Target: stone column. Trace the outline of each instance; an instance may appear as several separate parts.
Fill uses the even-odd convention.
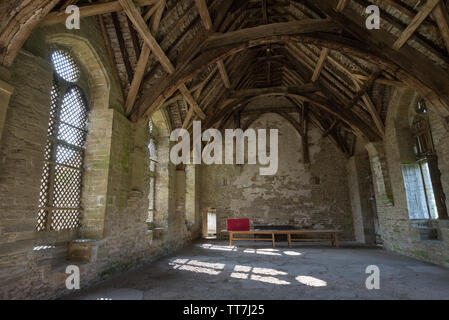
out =
[[[373,178],[377,203],[379,205],[388,206],[392,206],[394,202],[390,179],[388,172],[387,162],[384,144],[381,142],[377,142],[373,143],[369,143],[364,147],[367,149],[369,156]]]
[[[195,236],[201,236],[200,232],[201,230],[202,218],[200,210],[200,173],[199,175],[200,165],[186,165],[186,205],[185,203],[186,211],[186,221],[187,221],[189,230],[193,232]]]
[[[350,197],[352,209],[355,235],[357,241],[361,243],[371,244],[375,244],[375,238],[374,215],[372,209],[370,195],[370,183],[369,179],[370,171],[370,164],[368,154],[363,154],[351,157],[348,162],[348,173]]]
[[[134,191],[146,192],[149,188],[143,184],[145,184],[145,177],[149,168],[145,168],[149,163],[146,158],[149,157],[148,152],[148,144],[149,140],[148,133],[148,127],[145,122],[144,125],[140,124],[136,124],[134,127],[134,136],[133,147],[130,155],[131,171],[131,190]]]
[[[2,135],[8,107],[11,96],[14,90],[14,88],[11,84],[10,74],[9,70],[2,66],[0,66],[0,143],[1,141]]]

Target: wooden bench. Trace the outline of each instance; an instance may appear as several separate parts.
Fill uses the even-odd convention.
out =
[[[225,230],[223,231],[229,234],[230,247],[231,245],[232,247],[233,241],[271,241],[274,249],[275,245],[275,235],[279,234],[282,235],[287,235],[288,244],[291,249],[292,246],[292,242],[307,242],[305,241],[313,242],[317,242],[330,241],[333,246],[339,249],[339,245],[338,234],[342,231],[336,230],[259,230],[237,231],[231,231]],[[234,235],[271,235],[271,239],[245,238],[235,238]],[[330,236],[327,238],[292,238],[292,235],[317,235]]]

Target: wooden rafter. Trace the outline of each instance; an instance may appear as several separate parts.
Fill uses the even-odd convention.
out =
[[[272,24],[243,30],[228,33],[221,36],[210,35],[208,39],[204,44],[203,51],[210,47],[209,51],[204,53],[193,61],[180,67],[180,69],[166,80],[159,83],[160,84],[142,96],[140,104],[137,104],[132,116],[134,120],[151,113],[155,111],[161,107],[164,101],[163,97],[169,97],[176,91],[179,86],[183,84],[194,76],[208,67],[210,63],[214,63],[224,57],[229,56],[237,52],[232,46],[241,46],[243,51],[250,43],[253,47],[257,45],[257,41],[250,40],[256,38],[262,43],[265,37],[269,34],[273,36],[277,34],[294,34],[311,33],[315,31],[333,31],[337,30],[334,24],[328,20],[319,20],[300,21],[289,23]],[[220,43],[231,45],[223,47]]]
[[[406,29],[402,33],[400,37],[396,40],[392,47],[396,50],[399,50],[408,40],[432,11],[433,11],[440,1],[441,0],[427,0],[427,1],[417,14],[412,20]]]
[[[80,18],[84,18],[92,16],[100,15],[114,12],[123,11],[123,8],[119,1],[112,1],[112,2],[84,5],[86,6],[80,6]],[[65,10],[61,10],[61,11],[49,13],[46,17],[40,24],[40,26],[44,26],[58,24],[66,22],[67,16]],[[160,0],[136,0],[134,4],[140,7],[152,5]]]
[[[317,63],[313,73],[311,81],[315,83],[318,79],[324,66],[324,64],[326,60],[329,53],[329,49],[327,48],[323,48],[321,51],[320,56]]]
[[[139,11],[135,4],[130,0],[119,0],[124,10],[145,42],[159,61],[166,71],[170,74],[175,72],[175,68],[169,59],[165,54],[151,33]],[[199,106],[192,96],[190,92],[184,84],[179,87],[179,89],[187,102],[200,117],[203,118],[206,116]]]
[[[295,97],[303,101],[308,102],[314,105],[338,118],[352,128],[357,135],[376,140],[380,136],[376,133],[374,133],[372,129],[354,113],[340,105],[335,101],[331,103],[328,99],[314,93],[310,93],[311,87],[309,84],[301,87],[295,88],[290,87],[284,88],[265,88],[251,89],[243,91],[234,92],[228,97],[235,101],[228,101],[228,103],[223,106],[219,107],[219,109],[230,109],[238,107],[249,98],[264,96],[277,96],[281,95]]]
[[[403,46],[399,51],[391,49],[394,42],[394,37],[389,33],[381,29],[371,32],[362,27],[363,23],[363,17],[358,16],[356,12],[350,8],[346,8],[344,14],[335,11],[329,4],[327,0],[315,0],[314,3],[325,13],[330,16],[333,20],[351,33],[367,46],[369,46],[373,54],[383,61],[382,66],[399,79],[403,81],[432,103],[439,114],[444,118],[449,117],[449,86],[447,81],[448,73],[441,68],[437,66],[421,53],[408,46]],[[376,63],[375,59],[369,62]]]
[[[202,21],[206,29],[206,30],[211,31],[213,30],[213,26],[212,22],[207,5],[205,0],[195,0],[196,5],[200,14]],[[223,60],[219,60],[217,63],[218,68],[224,84],[227,89],[231,88],[231,84]]]
[[[129,116],[134,105],[140,88],[141,86],[149,59],[151,51],[150,47],[144,43],[141,51],[134,75],[127,98],[125,104],[126,116]],[[154,30],[152,30],[153,34],[157,33],[159,26],[160,20],[165,7],[165,0],[160,0],[160,4],[152,6],[157,9],[155,12],[157,23]]]
[[[437,23],[441,35],[445,44],[447,53],[449,53],[449,18],[447,10],[443,2],[440,2],[435,8],[433,12],[433,14]]]
[[[107,52],[108,54],[109,62],[112,68],[115,81],[119,89],[121,97],[124,101],[125,97],[118,70],[115,60],[113,51],[110,38],[107,32],[103,16],[99,15],[98,18],[99,23],[101,31]]]
[[[131,82],[133,78],[133,70],[131,65],[129,56],[125,43],[120,23],[118,16],[116,12],[114,12],[111,14],[114,27],[115,33],[117,37],[119,47],[125,67],[129,83],[131,83]]]
[[[321,51],[320,56],[317,63],[314,71],[312,77],[312,82],[313,82],[317,81],[320,75],[330,51],[328,48],[323,48]],[[336,7],[336,11],[339,12],[343,11],[347,4],[348,0],[339,0]]]

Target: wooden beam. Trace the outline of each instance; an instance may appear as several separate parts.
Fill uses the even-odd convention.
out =
[[[345,8],[348,2],[348,0],[339,0],[339,1],[336,7],[336,11],[339,12],[343,11]]]
[[[133,44],[134,52],[135,50],[136,59],[140,56],[141,52],[141,49],[137,33],[128,17],[127,18],[127,22],[130,33],[131,39]]]
[[[133,80],[131,84],[129,92],[126,100],[125,107],[126,116],[129,116],[134,105],[143,79],[145,74],[151,51],[151,49],[144,43],[141,51],[137,65],[135,71]],[[160,0],[160,4],[153,7],[157,7],[157,15],[161,16],[164,9],[165,0]],[[153,34],[157,32],[159,25],[160,19],[158,19],[158,23],[155,31]]]
[[[212,22],[207,5],[205,0],[195,0],[196,5],[200,14],[202,21],[206,29],[206,30],[211,31],[213,30],[213,26]],[[226,88],[229,89],[231,88],[231,84],[223,60],[218,60],[217,64],[221,77]]]
[[[311,93],[315,92],[319,90],[314,84],[310,83],[297,87],[278,87],[256,88],[246,89],[230,91],[229,95],[229,99],[238,99],[243,97],[254,96],[260,96],[276,94],[282,95],[290,93],[302,94],[305,93]]]
[[[78,0],[66,0],[61,7],[61,10],[65,10],[68,6],[76,4]]]
[[[382,138],[385,136],[385,127],[380,115],[377,111],[376,107],[367,93],[362,96],[362,99],[364,102],[379,132]]]
[[[268,18],[267,1],[268,0],[261,0],[262,2],[262,12],[263,22],[264,24],[268,24],[269,23]]]
[[[149,9],[147,11],[143,16],[144,20],[147,21],[152,17],[159,8],[159,5],[157,4],[158,5],[154,5]]]
[[[133,69],[132,69],[129,57],[121,28],[120,22],[118,16],[116,12],[114,12],[111,14],[114,27],[118,42],[120,50],[127,74],[128,80],[128,84],[132,82],[133,76]]]
[[[356,114],[345,108],[335,101],[330,102],[328,99],[314,93],[310,93],[311,88],[310,84],[299,87],[288,87],[284,88],[280,87],[251,89],[234,91],[229,95],[229,100],[225,102],[224,107],[219,105],[218,109],[228,110],[239,106],[249,99],[257,98],[263,96],[283,96],[294,97],[314,105],[317,107],[339,119],[345,123],[354,130],[355,134],[366,138],[369,140],[377,140],[381,136],[370,127]]]
[[[207,31],[208,30],[212,30],[213,26],[212,22],[208,9],[207,5],[205,0],[195,0],[195,3],[197,7],[202,21]]]
[[[125,97],[120,78],[112,47],[109,35],[108,35],[104,21],[103,16],[99,15],[98,18],[99,23],[104,42],[108,55],[110,65],[111,65],[113,75],[116,83],[119,89],[120,95],[123,100],[125,100]]]
[[[435,8],[433,12],[436,21],[440,31],[440,33],[442,37],[446,47],[447,53],[449,53],[449,19],[447,10],[443,2],[440,2]]]
[[[80,8],[80,18],[84,18],[92,16],[100,15],[124,10],[119,1],[111,1],[111,2],[96,4],[92,4],[78,7]],[[57,24],[65,22],[68,16],[64,9],[63,11],[53,12],[49,13],[46,17],[40,24],[40,26],[44,26]],[[152,5],[158,2],[158,0],[135,0],[135,4],[140,7]]]
[[[231,88],[231,85],[229,77],[227,73],[226,68],[222,59],[217,62],[217,66],[223,82],[226,88],[229,89]]]
[[[422,46],[444,62],[449,63],[449,58],[443,50],[435,43],[419,33],[415,33],[409,38]],[[384,10],[380,12],[382,20],[386,21],[399,31],[401,33],[407,28],[407,24],[406,24],[401,20]],[[437,31],[437,27],[430,24],[429,23],[425,24],[426,20],[422,25],[430,31],[427,32],[436,33]],[[356,3],[362,6],[366,7],[372,4],[367,0],[352,0]],[[417,13],[414,13],[410,16],[413,18]]]
[[[251,28],[243,29],[223,34],[214,34],[210,35],[204,46],[203,50],[209,50],[218,48],[229,45],[233,45],[237,43],[245,42],[266,37],[274,37],[283,35],[304,34],[316,32],[329,32],[338,31],[339,29],[334,22],[329,19],[307,19],[309,20],[304,20],[264,25]]]
[[[324,66],[326,60],[329,53],[329,49],[327,48],[323,48],[321,51],[319,59],[317,63],[311,79],[312,82],[316,82],[318,79]]]
[[[386,136],[385,135],[385,127],[383,122],[377,109],[368,94],[366,93],[367,91],[368,86],[372,86],[368,83],[370,82],[372,85],[373,81],[371,79],[373,79],[376,73],[373,73],[373,75],[371,75],[370,80],[363,86],[365,87],[360,87],[357,80],[353,79],[354,84],[358,90],[358,96],[361,92],[362,94],[360,95],[372,118],[378,130],[382,137]]]
[[[372,73],[366,82],[363,87],[359,87],[357,88],[358,90],[356,94],[346,107],[346,108],[350,109],[350,108],[354,107],[361,98],[363,96],[367,93],[372,86],[375,80],[376,79],[381,75],[382,71],[380,70],[376,70],[376,71]]]
[[[432,11],[433,11],[440,1],[441,0],[427,0],[427,1],[418,13],[412,20],[408,26],[403,32],[393,45],[393,49],[398,50],[402,47],[419,27]]]
[[[149,29],[140,13],[138,9],[131,0],[119,0],[119,1],[129,18],[132,22],[136,29],[149,47],[158,60],[164,68],[168,73],[173,73],[175,70],[175,68],[163,51],[156,40],[152,35]]]
[[[207,31],[213,31],[213,26],[212,22],[207,5],[206,0],[195,0],[195,3],[199,12],[202,21]],[[223,60],[217,61],[217,66],[221,76],[224,86],[229,89],[231,86],[229,78]],[[184,118],[183,128],[187,128],[190,122],[193,117],[193,110],[189,110],[189,111],[185,119]]]
[[[157,32],[162,18],[162,15],[164,11],[166,3],[166,0],[159,0],[159,3],[154,6],[158,8],[157,9],[154,15],[152,16],[151,21],[151,26],[150,30],[151,32],[154,36],[155,37],[157,36]]]
[[[294,113],[298,112],[298,108],[294,107],[271,107],[267,108],[246,109],[240,113],[242,114],[240,115],[248,115],[257,114],[270,113],[277,112],[290,113]]]
[[[365,59],[374,64],[380,66],[415,90],[433,105],[441,117],[449,119],[449,85],[447,81],[449,74],[439,66],[435,65],[428,57],[408,45],[404,45],[400,50],[395,50],[391,48],[395,41],[394,36],[382,29],[378,30],[368,31],[363,26],[364,22],[363,18],[355,11],[351,8],[346,8],[344,14],[336,12],[329,4],[328,0],[314,0],[313,3],[317,5],[321,10],[329,16],[344,29],[351,33],[369,49],[369,53],[378,57],[377,61],[366,57]]]
[[[203,52],[187,64],[179,66],[175,74],[163,78],[160,82],[145,93],[132,116],[133,121],[160,108],[165,97],[170,97],[180,85],[191,79],[219,60],[251,47],[272,42],[285,42],[290,39],[297,41],[302,40],[306,43],[314,43],[331,49],[344,51],[348,55],[353,55],[383,68],[412,87],[425,97],[432,98],[439,96],[445,97],[440,103],[440,106],[449,99],[449,87],[447,83],[447,72],[437,67],[426,57],[408,46],[404,47],[399,51],[390,49],[395,37],[383,31],[367,32],[361,23],[357,23],[360,19],[352,9],[346,7],[345,12],[356,20],[355,22],[344,15],[335,11],[326,0],[316,0],[325,11],[334,20],[312,19],[286,23],[272,24],[231,32],[221,35],[211,35],[202,48]],[[341,28],[346,28],[360,40],[349,39],[341,35],[337,36],[327,31],[337,31]],[[339,26],[333,24],[338,22]]]
[[[163,67],[167,72],[171,74],[175,72],[175,68],[169,59],[165,54],[151,33],[139,11],[135,4],[130,0],[119,0],[124,10],[145,42],[152,51]],[[184,84],[180,86],[180,90],[186,100],[200,117],[204,120],[205,114],[194,100],[190,92]]]
[[[130,114],[136,100],[138,92],[142,82],[144,76],[151,51],[147,45],[144,45],[141,52],[135,71],[134,77],[131,84],[126,101],[125,105],[126,117]]]
[[[398,81],[391,80],[384,78],[379,78],[375,80],[375,83],[383,84],[384,85],[396,87],[405,88],[409,87],[408,85],[402,82]],[[356,79],[365,81],[369,79],[369,76],[364,75],[360,74],[351,74],[353,73],[349,74]]]

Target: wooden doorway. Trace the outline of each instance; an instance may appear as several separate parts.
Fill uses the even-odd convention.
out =
[[[217,235],[217,221],[216,210],[214,209],[208,209],[204,211],[203,226],[203,238],[208,239],[216,239]]]

